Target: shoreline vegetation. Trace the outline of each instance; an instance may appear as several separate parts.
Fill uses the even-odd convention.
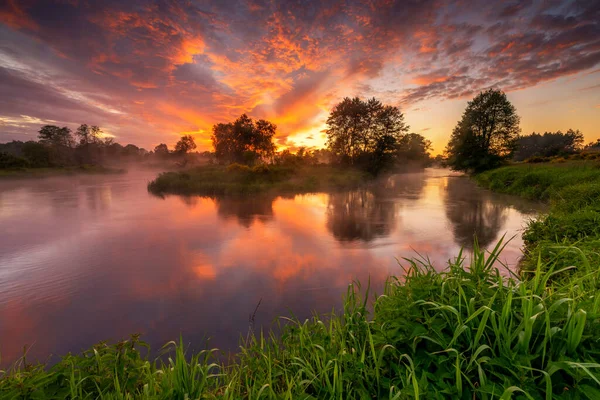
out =
[[[211,196],[216,195],[238,195],[271,192],[279,194],[298,194],[321,191],[351,189],[364,186],[375,179],[367,173],[354,168],[324,165],[287,166],[262,164],[252,167],[240,164],[230,164],[229,166],[215,165],[208,165],[197,167],[183,171],[167,172],[162,173],[154,180],[148,184],[148,190],[152,193],[158,195],[170,194]]]
[[[515,195],[548,203],[550,207],[547,213],[536,220],[530,222],[523,236],[525,244],[524,255],[521,267],[524,274],[535,271],[539,258],[544,265],[549,265],[552,259],[557,268],[568,267],[572,269],[572,276],[593,273],[599,269],[600,263],[600,161],[562,161],[558,163],[523,164],[501,167],[474,176],[479,185],[498,192]]]
[[[43,399],[198,399],[203,398],[236,399],[319,399],[323,398],[350,399],[377,398],[402,399],[551,399],[556,398],[597,399],[600,395],[600,365],[596,362],[600,349],[600,302],[595,294],[600,279],[598,269],[592,273],[573,275],[569,267],[557,268],[556,264],[543,264],[539,260],[533,278],[523,281],[504,277],[493,267],[503,247],[501,242],[489,253],[476,247],[469,264],[460,253],[441,274],[425,260],[404,260],[405,276],[401,279],[389,278],[383,295],[375,299],[370,316],[369,293],[357,284],[350,285],[345,299],[343,312],[324,318],[316,316],[306,322],[282,317],[278,334],[261,332],[242,340],[239,351],[226,363],[220,363],[216,349],[190,354],[182,340],[168,344],[161,350],[163,357],[154,358],[145,344],[137,337],[112,345],[101,343],[79,355],[68,355],[52,367],[28,364],[23,358],[0,377],[0,398]],[[569,280],[554,279],[563,275],[570,276]]]
[[[122,174],[126,172],[126,169],[122,168],[110,167],[98,165],[81,165],[83,166],[64,167],[30,168],[0,169],[0,179],[7,178],[42,178],[56,176],[64,176],[82,174]]]

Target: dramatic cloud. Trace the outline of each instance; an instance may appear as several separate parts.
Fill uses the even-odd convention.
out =
[[[321,146],[323,125],[331,105],[348,95],[375,96],[409,110],[426,109],[427,102],[466,98],[492,85],[513,92],[593,70],[600,62],[600,1],[517,1],[509,2],[430,0],[327,0],[318,2],[257,0],[193,1],[157,0],[57,1],[9,0],[0,6],[0,140],[23,139],[34,134],[37,122],[51,120],[70,126],[83,122],[99,124],[123,142],[133,142],[150,147],[160,142],[173,143],[181,133],[193,133],[203,149],[209,146],[211,125],[233,119],[245,112],[274,121],[279,127],[278,144]]]

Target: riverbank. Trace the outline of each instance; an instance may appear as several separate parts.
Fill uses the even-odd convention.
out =
[[[234,195],[252,193],[272,192],[281,193],[307,193],[327,190],[348,189],[359,187],[372,178],[366,173],[357,169],[336,167],[328,165],[290,167],[286,166],[273,166],[261,165],[253,167],[237,164],[233,164],[226,167],[218,165],[207,165],[189,169],[184,171],[162,173],[154,180],[148,184],[148,190],[156,195],[171,194],[196,195]]]
[[[531,199],[544,201],[550,204],[549,212],[541,218],[530,222],[523,236],[526,246],[522,267],[524,271],[534,271],[537,267],[539,257],[544,266],[556,269],[571,267],[574,274],[583,275],[595,272],[600,265],[600,163],[596,161],[570,161],[565,163],[529,164],[522,164],[504,167],[482,173],[474,177],[479,184],[494,191],[522,196]]]
[[[125,169],[101,166],[89,165],[82,165],[84,166],[56,168],[29,168],[7,169],[0,169],[0,179],[5,178],[43,178],[53,176],[58,176],[82,174],[115,174],[126,173]]]
[[[418,261],[406,261],[407,274],[403,280],[390,279],[383,295],[374,302],[372,317],[368,317],[367,294],[360,296],[360,286],[350,286],[346,297],[343,313],[326,319],[316,317],[306,321],[283,319],[281,335],[259,333],[243,342],[238,352],[227,365],[217,363],[216,350],[187,355],[184,343],[170,343],[164,348],[171,356],[154,359],[137,337],[115,345],[100,344],[80,355],[68,355],[51,368],[29,365],[24,359],[0,377],[0,398],[135,398],[158,399],[211,398],[320,398],[465,399],[558,398],[598,398],[600,382],[596,357],[600,353],[599,328],[600,303],[588,288],[597,281],[598,271],[565,284],[549,279],[552,274],[563,274],[567,271],[539,272],[535,279],[523,282],[503,279],[492,267],[500,251],[499,245],[491,254],[476,249],[471,264],[463,265],[460,256],[442,273],[435,272],[432,266]]]

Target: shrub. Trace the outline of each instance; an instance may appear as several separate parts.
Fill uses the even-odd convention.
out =
[[[227,166],[226,171],[232,173],[246,173],[251,171],[251,168],[247,165],[236,163],[234,163]]]
[[[27,160],[23,158],[19,157],[6,153],[0,152],[0,169],[14,169],[25,168],[29,166],[29,164]]]

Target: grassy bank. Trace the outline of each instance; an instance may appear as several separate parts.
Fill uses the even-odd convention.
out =
[[[214,195],[255,193],[272,191],[279,193],[303,193],[334,189],[354,188],[364,184],[369,179],[369,175],[356,169],[335,167],[326,165],[289,167],[285,166],[270,166],[262,165],[251,168],[243,165],[234,164],[227,167],[216,165],[208,165],[177,172],[166,172],[161,174],[153,181],[149,183],[148,190],[155,194]]]
[[[598,272],[564,281],[549,278],[569,274],[569,270],[539,264],[536,278],[522,282],[502,278],[493,267],[499,249],[490,255],[476,249],[472,262],[464,266],[460,256],[441,274],[425,263],[406,261],[407,273],[403,280],[390,279],[383,294],[375,301],[372,316],[368,315],[365,299],[356,285],[349,288],[343,313],[326,319],[318,317],[305,321],[286,319],[280,335],[259,335],[246,340],[227,366],[215,362],[215,350],[185,355],[185,345],[172,343],[163,350],[170,350],[169,357],[153,359],[138,338],[111,346],[100,344],[79,356],[68,355],[50,369],[20,362],[0,377],[0,398],[26,399],[189,399],[209,398],[252,399],[594,399],[600,398],[600,323],[600,298],[595,290],[599,277]]]
[[[540,254],[544,263],[554,258],[559,267],[573,266],[574,273],[583,274],[597,270],[600,265],[600,161],[570,161],[563,163],[541,164],[523,164],[505,167],[483,173],[476,176],[478,183],[495,191],[523,196],[532,199],[545,201],[550,204],[549,213],[536,221],[531,222],[523,236],[526,244],[526,256],[523,266],[525,270],[534,269],[537,264],[537,258]]]
[[[127,172],[123,169],[102,166],[85,165],[81,166],[75,167],[51,168],[29,168],[7,169],[0,169],[0,178],[40,178],[44,177],[81,174],[117,174]]]

